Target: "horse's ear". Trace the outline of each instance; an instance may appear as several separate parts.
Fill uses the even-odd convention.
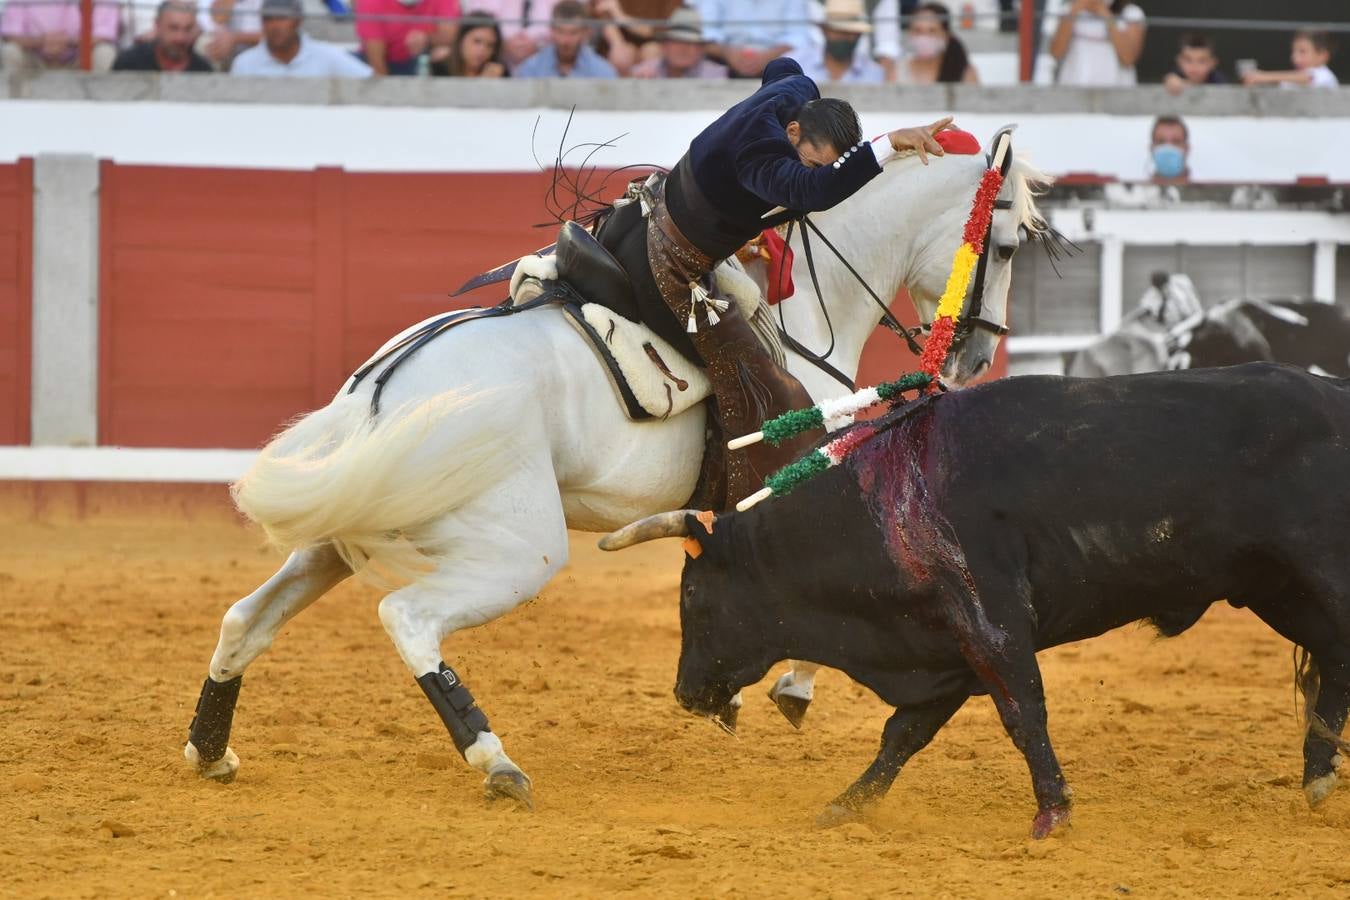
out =
[[[1013,152],[1011,144],[1011,135],[1018,125],[1010,124],[1002,127],[996,131],[988,146],[988,151],[986,155],[987,165],[992,166],[1000,140],[1006,135],[1009,142],[1008,150],[1001,161],[1000,174],[1006,177],[1011,168],[1013,157]]]

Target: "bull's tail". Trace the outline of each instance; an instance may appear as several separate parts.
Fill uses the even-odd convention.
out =
[[[1296,708],[1301,697],[1302,702],[1300,711],[1306,728],[1306,736],[1328,741],[1342,754],[1350,757],[1350,742],[1333,732],[1315,711],[1320,689],[1320,672],[1316,661],[1306,649],[1296,645],[1294,649],[1295,676],[1294,680]]]
[[[325,407],[297,419],[263,449],[253,467],[231,488],[236,504],[245,515],[262,526],[272,544],[287,551],[331,542],[353,569],[383,583],[414,580],[431,568],[420,527],[469,501],[503,476],[511,464],[509,441],[513,431],[500,408],[482,393],[469,396],[450,392],[370,417],[368,397],[344,394]]]

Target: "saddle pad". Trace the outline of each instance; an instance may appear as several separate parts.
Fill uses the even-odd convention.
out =
[[[602,305],[593,303],[581,305],[581,319],[592,334],[585,335],[604,344],[599,349],[608,353],[613,363],[606,367],[632,419],[644,418],[631,410],[630,397],[651,417],[663,419],[683,412],[710,396],[711,384],[705,374],[646,326],[621,317]]]

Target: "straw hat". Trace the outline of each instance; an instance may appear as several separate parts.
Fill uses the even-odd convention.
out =
[[[826,0],[824,8],[825,20],[821,26],[834,30],[858,34],[872,33],[873,28],[866,16],[863,0]]]
[[[706,43],[702,30],[702,22],[700,14],[696,9],[681,6],[675,9],[671,14],[661,35],[662,40],[685,43]]]

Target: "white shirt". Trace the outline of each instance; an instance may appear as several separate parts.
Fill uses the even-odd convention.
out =
[[[331,77],[366,78],[372,74],[372,68],[338,45],[316,40],[300,34],[300,47],[295,57],[288,63],[283,63],[272,56],[264,41],[242,52],[233,60],[230,75],[253,77]]]
[[[1110,27],[1122,28],[1145,22],[1145,14],[1138,5],[1126,4],[1116,19],[1109,23],[1104,19],[1084,14],[1073,17],[1073,30],[1068,49],[1060,65],[1057,81],[1059,85],[1092,86],[1132,86],[1137,84],[1136,68],[1121,65],[1114,46],[1107,35]]]
[[[1335,74],[1325,65],[1305,70],[1311,78],[1311,82],[1306,86],[1316,88],[1339,88],[1339,82]],[[1282,82],[1281,86],[1285,88],[1296,88],[1304,86],[1288,82]]]
[[[210,34],[220,30],[241,33],[257,34],[261,32],[261,20],[260,13],[262,0],[235,0],[225,22],[217,22],[212,14],[212,6],[220,2],[223,11],[225,4],[222,0],[200,0],[198,21],[203,33]]]

